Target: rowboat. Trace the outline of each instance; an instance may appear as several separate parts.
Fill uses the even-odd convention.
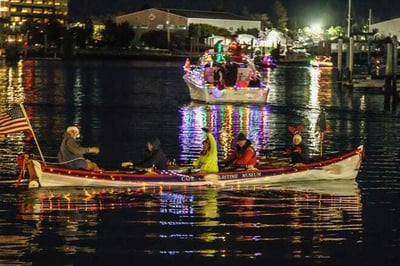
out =
[[[128,170],[120,171],[92,171],[68,169],[56,165],[44,164],[38,160],[28,158],[24,161],[29,173],[29,180],[28,184],[29,188],[48,187],[164,187],[172,187],[213,186],[222,187],[232,185],[269,184],[279,182],[285,182],[319,180],[355,179],[360,169],[364,154],[364,147],[361,145],[356,149],[324,159],[319,160],[311,163],[299,165],[280,165],[272,162],[267,158],[261,158],[255,168],[249,169],[242,168],[238,169],[226,169],[216,173],[203,173],[189,167],[175,167],[172,169],[160,171],[149,169],[145,171]]]
[[[231,86],[225,86],[221,89],[213,84],[213,71],[211,67],[202,65],[192,67],[183,75],[183,79],[188,87],[191,100],[213,104],[220,103],[242,103],[265,104],[267,101],[269,90],[270,89],[261,82],[257,85],[252,85],[250,81],[252,76],[257,72],[255,66],[241,63],[237,68],[237,82]]]

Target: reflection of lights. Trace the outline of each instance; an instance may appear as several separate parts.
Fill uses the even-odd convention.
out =
[[[366,102],[365,95],[362,95],[362,97],[360,97],[360,110],[362,111],[366,111]]]
[[[332,88],[331,84],[332,72],[332,68],[319,68],[309,67],[310,83],[309,89],[308,106],[311,109],[316,110],[313,112],[309,112],[304,116],[311,123],[307,123],[310,125],[309,132],[315,132],[315,128],[319,113],[319,109],[322,107],[326,107],[331,104],[332,96]],[[308,143],[310,151],[316,151],[320,149],[319,137],[314,134],[310,134]]]
[[[183,107],[180,111],[182,119],[182,124],[180,134],[180,142],[182,149],[180,161],[190,161],[198,156],[199,151],[201,150],[204,134],[201,130],[202,126],[208,128],[214,135],[217,141],[219,153],[220,157],[225,157],[236,144],[236,137],[240,132],[244,132],[253,143],[254,147],[258,150],[266,149],[268,146],[268,119],[269,109],[268,105],[260,106],[256,105],[240,106],[225,104],[227,105],[193,105]]]
[[[170,213],[180,215],[192,215],[193,213],[193,207],[191,204],[193,201],[193,196],[173,193],[160,193],[160,213]],[[162,221],[161,224],[163,223]]]

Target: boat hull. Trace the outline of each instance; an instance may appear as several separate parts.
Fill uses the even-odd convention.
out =
[[[191,99],[194,101],[198,101],[208,103],[246,103],[263,104],[267,103],[269,89],[262,87],[253,87],[255,88],[247,87],[239,88],[231,87],[227,87],[221,90],[217,88],[203,82],[200,84],[196,84],[196,81],[191,78],[190,75],[185,75],[183,78],[188,87]]]
[[[64,187],[68,186],[91,187],[135,187],[158,186],[206,186],[210,185],[222,187],[228,185],[265,184],[280,182],[308,181],[315,180],[355,179],[359,171],[364,153],[364,147],[360,145],[357,149],[329,159],[309,164],[298,166],[284,166],[260,165],[254,170],[229,171],[212,174],[208,174],[184,172],[176,170],[170,170],[158,172],[152,172],[141,174],[131,172],[111,171],[94,172],[88,171],[68,169],[41,165],[37,160],[28,160],[27,164],[30,176],[29,187],[33,188],[38,187]]]

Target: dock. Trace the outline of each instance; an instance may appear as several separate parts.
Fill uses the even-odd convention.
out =
[[[351,87],[357,89],[383,89],[385,84],[385,80],[383,79],[372,79],[368,77],[367,78],[357,79],[357,78],[352,80],[352,82],[348,81],[343,81],[343,83],[342,84],[347,87]],[[397,80],[396,84],[398,89],[400,85],[400,80]]]

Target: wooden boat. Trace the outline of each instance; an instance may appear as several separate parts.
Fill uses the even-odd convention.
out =
[[[244,103],[265,104],[268,98],[269,88],[264,85],[261,80],[258,86],[252,86],[250,82],[251,76],[257,72],[256,68],[249,65],[250,64],[238,64],[237,73],[237,82],[232,86],[226,86],[222,89],[219,88],[213,85],[213,71],[211,67],[201,65],[193,67],[184,74],[183,78],[188,87],[191,99],[194,101],[198,101],[208,103]]]
[[[364,155],[364,148],[362,145],[351,151],[329,158],[307,164],[297,166],[287,165],[277,165],[272,163],[267,159],[260,159],[256,168],[250,170],[246,169],[224,170],[218,173],[208,174],[199,172],[187,167],[177,168],[169,170],[159,171],[103,171],[97,172],[62,168],[56,165],[44,165],[40,161],[28,158],[24,160],[29,173],[29,188],[46,187],[137,187],[155,186],[159,187],[188,186],[213,186],[222,187],[230,185],[268,184],[278,182],[285,182],[317,180],[355,179],[359,171]]]

